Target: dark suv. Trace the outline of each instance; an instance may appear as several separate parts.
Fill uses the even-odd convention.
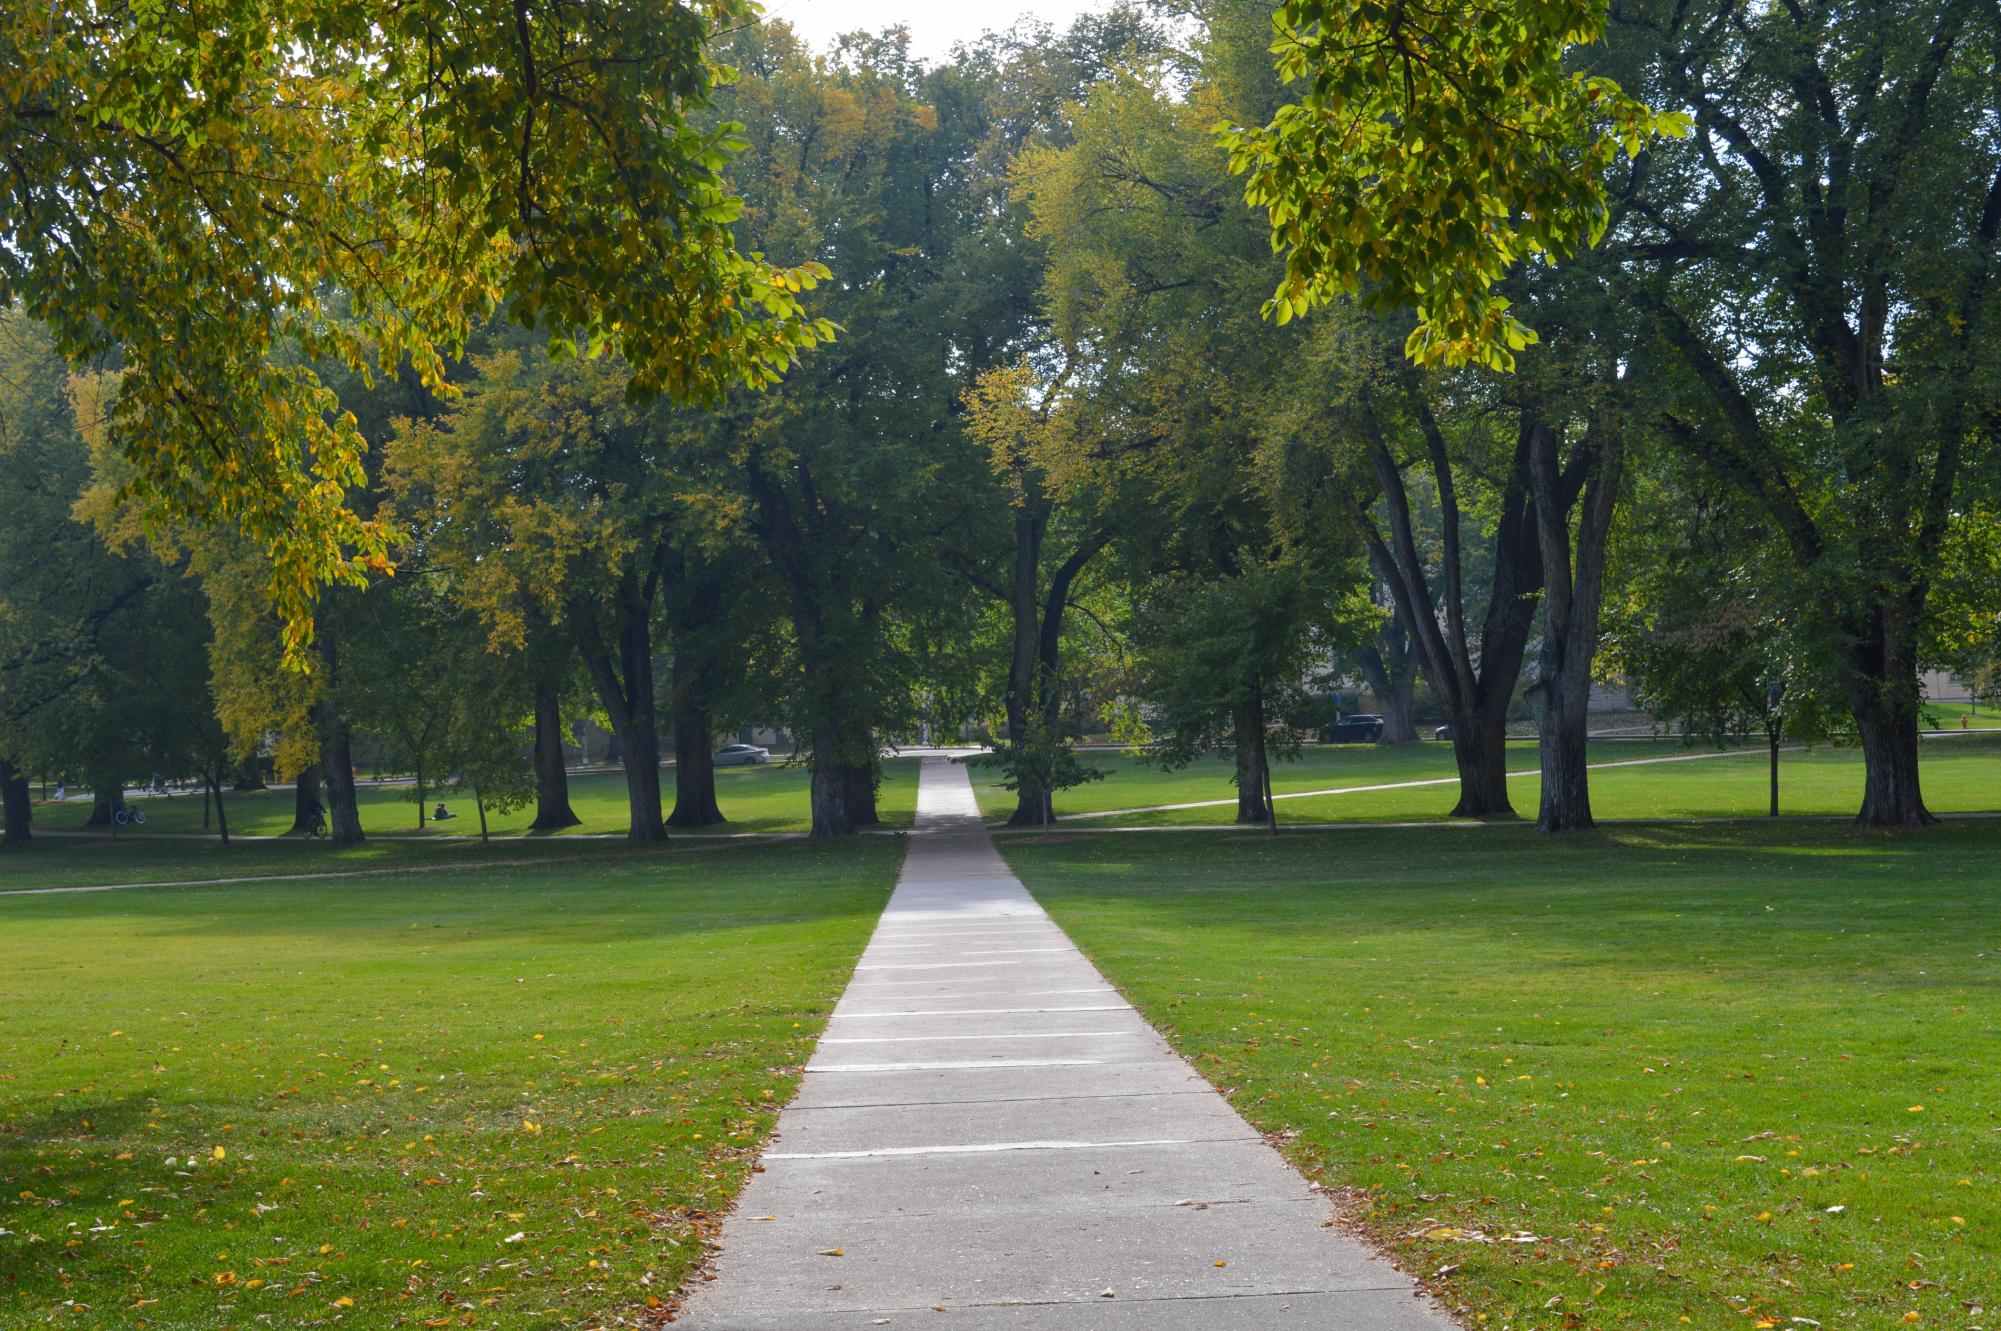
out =
[[[1321,738],[1324,743],[1370,743],[1379,741],[1385,728],[1382,716],[1370,714],[1351,714],[1322,729]]]

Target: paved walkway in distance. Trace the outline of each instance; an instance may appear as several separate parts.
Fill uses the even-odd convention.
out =
[[[981,823],[965,769],[936,758],[922,765],[917,824],[897,888],[756,1174],[725,1225],[713,1282],[697,1284],[677,1323],[704,1331],[839,1331],[873,1327],[1029,1331],[1242,1331],[1290,1326],[1315,1331],[1444,1331],[1452,1325],[1418,1296],[1412,1281],[1330,1225],[1332,1206],[1182,1061],[1100,975],[1009,872]]]

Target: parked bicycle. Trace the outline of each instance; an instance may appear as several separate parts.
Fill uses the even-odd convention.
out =
[[[308,814],[301,831],[302,836],[310,839],[326,837],[328,828],[324,812],[315,808]]]
[[[114,820],[120,826],[133,825],[144,826],[147,820],[143,810],[122,804],[113,813]]]

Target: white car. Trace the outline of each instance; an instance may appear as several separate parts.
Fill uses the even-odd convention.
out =
[[[712,764],[718,767],[744,765],[755,765],[767,763],[770,757],[769,750],[763,747],[742,743],[723,746],[712,754]]]

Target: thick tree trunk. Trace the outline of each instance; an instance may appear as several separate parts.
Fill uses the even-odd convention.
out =
[[[810,799],[811,807],[811,834],[815,839],[852,835],[856,829],[849,811],[849,786],[846,767],[831,763],[816,763],[812,772]]]
[[[358,811],[358,791],[353,765],[351,733],[344,720],[333,714],[332,705],[322,702],[314,706],[324,714],[320,717],[321,741],[321,763],[327,807],[326,812],[329,839],[336,845],[355,845],[364,841],[365,837]]]
[[[878,774],[875,763],[848,764],[844,769],[847,786],[847,803],[849,818],[856,828],[880,826],[877,804]]]
[[[1053,794],[1030,776],[1017,773],[1017,803],[1007,822],[1008,827],[1046,827],[1054,822]]]
[[[318,765],[309,765],[297,775],[295,783],[295,816],[290,831],[297,833],[305,831],[311,820],[311,809],[316,805],[323,807],[320,775]]]
[[[4,808],[4,841],[9,842],[24,842],[31,839],[32,806],[31,793],[26,777],[10,762],[0,759],[0,808]]]
[[[655,707],[655,677],[652,650],[652,619],[665,551],[658,551],[652,571],[628,570],[621,587],[616,658],[606,647],[594,621],[585,613],[573,615],[583,661],[612,725],[613,736],[628,788],[629,822],[628,839],[637,842],[659,842],[667,836],[661,809],[659,743]]]
[[[1391,678],[1387,691],[1379,691],[1377,695],[1382,711],[1384,726],[1380,743],[1398,745],[1415,743],[1418,738],[1414,717],[1414,669]]]
[[[1531,693],[1537,716],[1539,743],[1540,791],[1538,829],[1548,832],[1582,830],[1594,827],[1589,795],[1587,711],[1568,697],[1569,679],[1561,678],[1539,681]],[[1584,687],[1588,698],[1588,678]]]
[[[475,791],[476,808],[479,819],[481,840],[483,844],[489,842],[489,832],[483,797]]]
[[[123,803],[123,784],[113,781],[95,786],[92,811],[85,825],[89,827],[116,827],[114,813]]]
[[[1918,710],[1914,697],[1908,702],[1887,696],[1881,688],[1867,688],[1851,698],[1851,710],[1856,723],[1865,762],[1865,786],[1862,804],[1856,818],[1857,825],[1877,827],[1921,827],[1938,822],[1924,804],[1921,792],[1918,753]]]
[[[530,827],[535,831],[553,831],[577,825],[581,822],[569,803],[559,692],[551,683],[538,682],[535,688],[534,761],[536,776],[536,815]]]
[[[1501,707],[1489,707],[1477,712],[1454,713],[1451,720],[1452,745],[1460,784],[1459,798],[1450,816],[1474,818],[1512,817],[1514,813],[1507,788],[1505,713]]]
[[[1525,411],[1494,537],[1486,610],[1475,641],[1468,619],[1459,509],[1447,442],[1421,393],[1411,386],[1407,398],[1424,435],[1440,509],[1443,598],[1432,596],[1425,554],[1419,549],[1403,469],[1368,411],[1362,417],[1390,531],[1380,533],[1366,507],[1354,510],[1369,542],[1372,564],[1392,588],[1395,611],[1412,640],[1424,676],[1448,711],[1461,786],[1453,816],[1486,818],[1513,815],[1506,788],[1505,713],[1519,677],[1544,573],[1528,473],[1534,417]],[[1405,374],[1400,357],[1391,356],[1397,374]]]
[[[1235,714],[1235,728],[1237,808],[1236,822],[1240,824],[1263,824],[1269,820],[1270,812],[1266,800],[1268,777],[1265,718],[1261,699],[1255,699],[1238,707]]]
[[[320,768],[326,797],[328,836],[334,846],[360,844],[365,838],[358,810],[358,800],[351,731],[337,703],[340,677],[338,643],[331,629],[323,624],[318,639],[324,675],[324,694],[312,705],[312,715],[320,742]]]
[[[1588,725],[1592,661],[1596,652],[1606,549],[1624,459],[1618,439],[1593,419],[1568,466],[1560,465],[1558,432],[1544,424],[1531,431],[1530,476],[1545,585],[1544,631],[1538,658],[1538,679],[1532,693],[1538,724],[1541,782],[1537,828],[1546,832],[1583,830],[1594,826],[1589,800]],[[1565,483],[1564,475],[1578,476],[1576,489]],[[1580,509],[1573,536],[1571,509]]]
[[[679,828],[698,828],[723,824],[727,820],[718,807],[713,759],[713,724],[706,709],[685,701],[675,711],[674,732],[676,800],[667,824]]]
[[[632,721],[618,730],[621,763],[627,786],[629,810],[628,839],[635,842],[655,842],[667,839],[661,812],[660,766],[650,707],[644,719]]]

